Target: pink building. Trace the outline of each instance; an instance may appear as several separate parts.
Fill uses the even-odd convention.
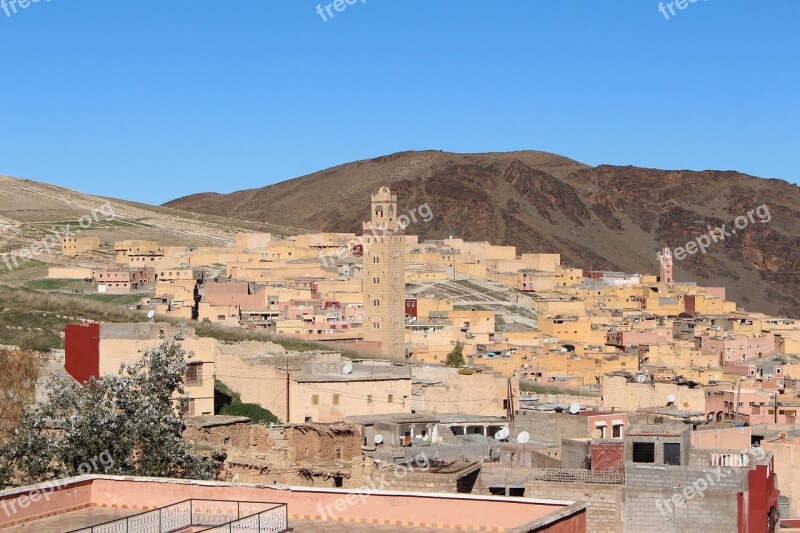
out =
[[[211,305],[230,306],[237,306],[243,310],[262,310],[266,309],[267,303],[267,299],[264,286],[260,287],[248,282],[224,282],[222,283],[206,283],[203,287],[204,295],[202,301]]]
[[[707,391],[706,396],[705,408],[707,420],[748,422],[752,425],[769,423],[794,424],[796,420],[796,408],[779,406],[776,415],[774,392],[747,390],[740,391]]]
[[[726,333],[728,334],[706,333],[700,337],[700,346],[703,351],[716,354],[719,358],[719,365],[723,366],[728,363],[739,363],[772,356],[775,352],[775,339],[773,333],[767,333],[758,337],[752,337],[744,334]]]
[[[630,346],[667,344],[673,341],[672,331],[667,329],[660,330],[644,331],[612,331],[607,333],[606,344],[612,346],[623,348]]]

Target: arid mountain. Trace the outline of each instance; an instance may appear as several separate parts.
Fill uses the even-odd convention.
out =
[[[0,175],[0,253],[14,252],[40,241],[54,229],[62,233],[81,234],[99,237],[105,244],[106,256],[113,258],[113,241],[127,239],[152,239],[167,244],[222,246],[232,241],[236,230],[267,231],[292,234],[296,229],[201,214],[90,195],[44,183]],[[85,223],[85,228],[80,225],[81,218]]]
[[[728,287],[728,297],[747,309],[800,318],[800,187],[778,180],[767,180],[729,171],[672,171],[603,165],[595,168],[552,154],[531,151],[507,153],[462,154],[429,151],[408,152],[347,164],[266,187],[223,195],[211,193],[197,194],[168,202],[168,207],[241,219],[333,231],[359,232],[361,223],[368,215],[370,194],[386,183],[398,194],[401,214],[427,202],[435,217],[428,223],[419,221],[408,229],[426,239],[454,236],[517,246],[520,252],[560,252],[564,263],[587,268],[656,273],[658,269],[656,252],[664,246],[676,248],[709,233],[709,228],[724,227],[729,235],[708,247],[707,253],[696,253],[676,262],[676,280]],[[736,217],[745,217],[746,226],[733,232]]]

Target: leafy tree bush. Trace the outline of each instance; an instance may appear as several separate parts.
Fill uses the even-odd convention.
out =
[[[457,341],[455,346],[451,352],[447,355],[445,363],[449,366],[459,368],[465,364],[465,360],[463,354],[463,343]]]
[[[21,483],[33,483],[76,474],[80,465],[104,453],[113,459],[113,464],[104,471],[111,474],[198,479],[213,479],[215,471],[213,463],[193,454],[189,443],[182,438],[183,422],[181,412],[186,400],[183,387],[186,365],[185,353],[178,339],[172,339],[149,351],[136,363],[122,366],[119,375],[109,375],[94,379],[84,386],[69,378],[56,377],[48,384],[49,398],[42,406],[25,411],[20,427],[14,431],[6,448],[1,451],[0,464],[5,465],[6,475]]]

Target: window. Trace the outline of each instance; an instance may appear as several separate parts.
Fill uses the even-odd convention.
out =
[[[367,398],[367,402],[368,404],[372,404],[373,402],[373,397],[372,395],[368,395]]]
[[[664,464],[680,466],[681,462],[681,456],[680,443],[664,443]]]
[[[312,405],[318,405],[319,403],[319,396],[315,394],[316,395],[312,395]]]
[[[632,448],[633,463],[655,463],[655,443],[649,442],[634,442]]]
[[[622,430],[623,426],[621,425],[613,425],[612,432],[612,438],[613,438],[617,439],[622,438]]]
[[[333,397],[333,405],[339,405],[339,402],[340,398],[339,394],[334,394]]]
[[[343,452],[342,448],[336,448],[335,451],[335,460],[340,461],[343,459]]]
[[[198,385],[202,384],[203,377],[202,376],[202,371],[203,363],[191,363],[187,365],[185,380],[186,386]]]
[[[393,394],[389,394],[387,400],[389,404],[393,403]]]

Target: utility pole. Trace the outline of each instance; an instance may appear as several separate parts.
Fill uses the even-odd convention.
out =
[[[290,378],[289,357],[287,352],[286,359],[286,419],[285,423],[288,424],[290,423]]]

